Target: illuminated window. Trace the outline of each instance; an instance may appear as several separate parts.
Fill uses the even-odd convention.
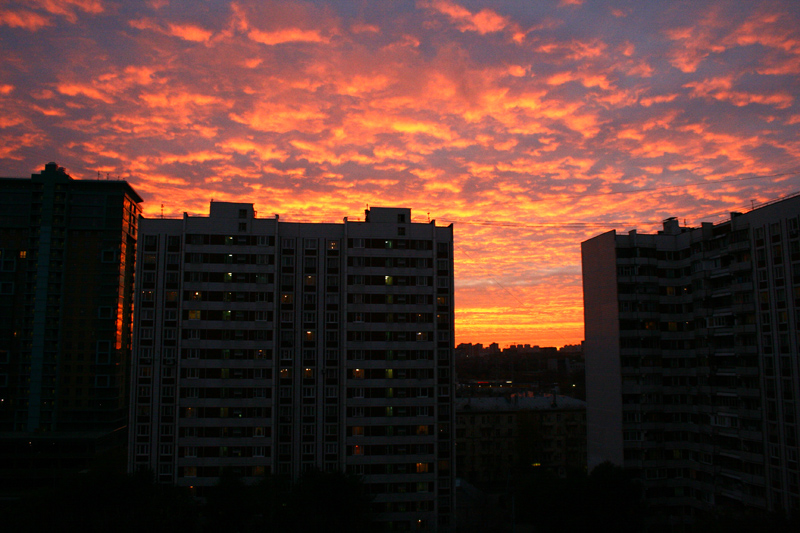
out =
[[[312,378],[314,377],[314,373],[312,368],[305,368],[304,371],[303,377],[306,378]]]
[[[427,473],[429,470],[429,464],[427,463],[416,463],[416,472],[419,473]]]
[[[363,446],[359,445],[355,445],[354,447],[353,445],[353,455],[363,455]]]
[[[364,434],[364,427],[362,426],[355,426],[353,427],[352,428],[352,436],[363,436]]]
[[[364,373],[364,369],[357,368],[352,370],[352,375],[353,379],[364,379],[365,375]]]

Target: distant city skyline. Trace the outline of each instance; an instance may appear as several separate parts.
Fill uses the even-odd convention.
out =
[[[184,4],[165,0],[125,3],[100,0],[56,3],[6,1],[0,9],[0,175],[26,177],[54,160],[77,179],[125,178],[144,199],[145,216],[207,214],[209,200],[252,202],[261,217],[280,213],[281,221],[330,222],[362,219],[365,207],[408,206],[417,222],[455,223],[456,342],[563,346],[584,340],[579,243],[610,229],[652,231],[668,216],[695,227],[800,190],[800,11],[794,1],[613,2],[566,0],[548,2],[419,0],[393,3],[206,1],[186,11]]]

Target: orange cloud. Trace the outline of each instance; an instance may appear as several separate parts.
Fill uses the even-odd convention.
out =
[[[509,18],[499,15],[494,11],[487,9],[474,13],[450,0],[433,0],[426,2],[420,2],[421,5],[447,16],[456,24],[460,31],[470,31],[477,32],[482,35],[512,29],[515,33],[519,33],[519,28]]]
[[[195,25],[187,24],[169,24],[169,30],[172,35],[179,37],[185,40],[196,42],[205,42],[209,40],[213,33],[210,31]]]
[[[102,0],[27,0],[29,4],[44,10],[51,14],[62,16],[72,23],[77,22],[78,18],[76,11],[81,11],[91,14],[99,14],[104,12],[104,6]]]
[[[0,24],[14,28],[22,28],[31,31],[36,31],[42,27],[51,26],[53,23],[49,18],[28,10],[19,10],[15,11],[7,10],[0,10]]]
[[[114,99],[103,91],[94,87],[85,84],[64,82],[65,83],[59,83],[56,88],[59,93],[71,96],[83,96],[109,104],[114,103]]]
[[[297,42],[324,43],[328,42],[328,38],[321,35],[319,31],[315,30],[304,30],[296,28],[287,28],[274,31],[251,30],[248,34],[249,38],[256,42],[267,45],[274,45],[286,43]]]

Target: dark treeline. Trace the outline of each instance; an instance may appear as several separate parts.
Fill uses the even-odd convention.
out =
[[[370,498],[365,494],[363,485],[358,479],[339,473],[324,473],[313,471],[303,475],[295,484],[280,476],[271,476],[254,485],[246,485],[236,477],[223,477],[218,485],[208,489],[204,498],[193,498],[187,489],[154,483],[152,474],[146,472],[130,475],[113,472],[92,472],[62,481],[59,485],[0,506],[4,531],[39,531],[124,532],[149,533],[182,531],[201,532],[305,532],[332,531],[367,532],[373,529],[370,522]]]
[[[794,533],[800,530],[800,522],[787,520],[780,514],[750,509],[719,507],[706,516],[697,516],[693,525],[673,525],[666,516],[661,517],[645,499],[640,483],[626,470],[610,463],[604,463],[594,468],[588,475],[585,471],[572,471],[564,479],[545,469],[530,467],[510,478],[506,490],[495,495],[476,497],[465,494],[461,497],[468,501],[460,502],[459,533],[498,533],[511,531],[558,532],[570,533],[600,530],[618,533],[666,533],[679,531],[683,533],[743,533],[755,531],[769,531],[773,533]]]

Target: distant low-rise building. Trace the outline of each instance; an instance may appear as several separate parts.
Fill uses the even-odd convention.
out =
[[[520,468],[530,466],[548,469],[561,476],[565,476],[568,470],[585,468],[586,460],[586,402],[565,396],[547,395],[526,396],[515,395],[510,397],[459,398],[456,402],[456,463],[459,477],[484,488],[504,487]]]

